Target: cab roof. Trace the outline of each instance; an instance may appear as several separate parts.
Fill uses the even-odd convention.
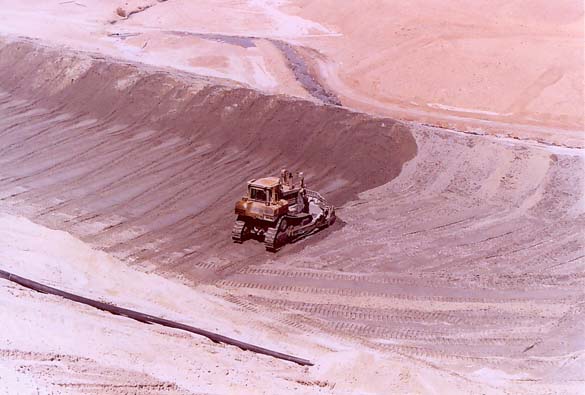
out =
[[[254,179],[249,181],[248,184],[251,186],[262,188],[271,188],[276,186],[280,184],[280,179],[277,177],[265,177],[267,178]]]

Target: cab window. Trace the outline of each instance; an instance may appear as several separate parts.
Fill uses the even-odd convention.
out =
[[[267,194],[265,190],[257,188],[250,188],[250,199],[258,201],[266,202],[267,200]]]

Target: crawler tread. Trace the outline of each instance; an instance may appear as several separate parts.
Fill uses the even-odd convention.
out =
[[[246,224],[245,221],[241,220],[236,220],[234,226],[232,230],[232,240],[236,243],[242,243],[244,238],[243,235]]]

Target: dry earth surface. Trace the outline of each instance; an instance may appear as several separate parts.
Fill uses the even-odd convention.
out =
[[[316,366],[303,367],[210,342],[203,338],[105,313],[0,280],[0,393],[67,394],[379,393],[578,394],[585,387],[585,194],[583,135],[583,12],[580,3],[475,2],[472,7],[462,2],[357,2],[339,8],[329,2],[186,2],[79,1],[0,3],[0,145],[0,268],[68,291],[175,320],[313,360]],[[311,187],[324,193],[338,208],[339,222],[332,228],[271,254],[255,241],[233,246],[230,240],[233,204],[250,178],[277,173],[283,166],[304,171]],[[481,136],[424,125],[420,122],[486,134]]]
[[[111,55],[121,58],[233,80],[268,93],[281,93],[337,104],[374,114],[407,120],[413,120],[475,133],[486,133],[583,147],[584,105],[584,2],[577,0],[518,0],[508,1],[490,0],[394,1],[372,0],[361,1],[253,0],[168,0],[101,0],[31,0],[24,2],[0,0],[0,32],[33,38],[46,42]]]

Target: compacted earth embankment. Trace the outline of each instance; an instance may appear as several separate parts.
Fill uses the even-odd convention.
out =
[[[344,204],[360,192],[385,183],[398,175],[403,164],[416,154],[416,142],[406,127],[391,120],[377,120],[336,107],[318,106],[310,102],[260,94],[249,89],[223,86],[211,81],[173,75],[166,71],[142,70],[133,65],[97,59],[82,55],[62,56],[55,51],[35,49],[30,43],[12,43],[3,45],[1,59],[3,108],[2,159],[4,172],[2,180],[4,195],[33,204],[52,202],[33,215],[49,220],[62,215],[87,241],[121,254],[132,254],[133,259],[192,265],[195,257],[215,255],[231,246],[230,237],[224,237],[234,222],[232,206],[245,191],[247,179],[278,174],[283,166],[304,172],[312,188],[322,190],[336,205]],[[90,234],[80,229],[92,223]]]
[[[273,317],[275,322],[313,336],[332,334],[384,355],[410,359],[468,380],[500,388],[576,391],[583,378],[584,259],[583,151],[474,136],[397,122],[281,96],[267,96],[236,85],[84,54],[59,51],[23,41],[0,41],[0,210],[25,217],[40,225],[62,230],[140,270],[154,271],[226,300],[236,311]],[[337,205],[340,221],[332,228],[270,255],[255,240],[234,246],[230,240],[234,201],[243,193],[247,179],[277,174],[282,167],[305,172],[307,182]]]

